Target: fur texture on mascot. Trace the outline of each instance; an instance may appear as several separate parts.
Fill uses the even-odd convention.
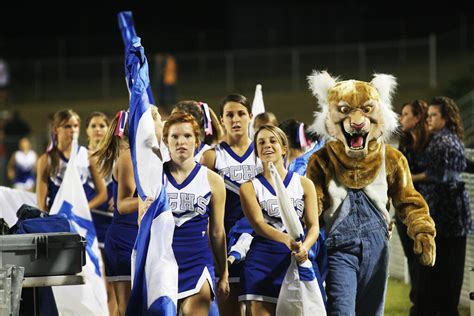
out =
[[[316,113],[312,129],[327,140],[325,146],[313,154],[308,164],[307,175],[315,184],[322,227],[326,228],[328,250],[329,270],[326,282],[329,315],[383,315],[386,284],[388,273],[388,240],[390,236],[389,225],[390,221],[389,208],[390,202],[395,206],[396,214],[407,227],[407,233],[414,241],[414,253],[419,254],[422,265],[433,266],[435,261],[435,226],[423,197],[414,189],[407,160],[398,150],[386,143],[398,127],[397,114],[392,110],[391,98],[396,86],[396,79],[391,75],[375,74],[371,82],[352,80],[341,81],[325,72],[314,71],[308,78],[310,88],[318,101],[321,111]]]

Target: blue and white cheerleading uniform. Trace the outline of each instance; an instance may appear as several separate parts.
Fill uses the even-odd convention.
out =
[[[194,156],[194,160],[199,163],[201,158],[205,151],[206,151],[213,148],[209,145],[204,143],[201,143],[200,147],[195,149]]]
[[[215,161],[215,169],[224,179],[226,187],[226,198],[224,222],[228,247],[233,246],[229,242],[230,232],[235,224],[244,217],[243,211],[240,201],[240,185],[245,182],[253,178],[263,170],[261,162],[256,156],[254,152],[254,146],[253,142],[242,156],[237,155],[226,142],[222,142],[215,147],[216,160]],[[240,279],[241,262],[229,265],[229,283],[238,283]],[[237,240],[239,236],[233,236],[233,240]]]
[[[138,231],[138,211],[128,214],[121,215],[117,209],[117,201],[118,183],[112,176],[113,191],[114,209],[113,219],[107,231],[105,238],[105,266],[107,281],[111,282],[124,281],[131,281],[131,255]]]
[[[256,235],[253,240],[243,265],[240,284],[241,288],[241,292],[239,296],[239,301],[245,301],[249,300],[262,301],[273,303],[277,303],[280,290],[284,278],[290,264],[291,252],[285,244]],[[262,209],[263,215],[265,222],[280,231],[287,232],[281,218],[276,194],[272,186],[265,178],[262,173],[252,180],[257,199]],[[301,182],[301,176],[295,173],[288,172],[283,182],[299,218],[303,218],[304,208],[304,192]]]
[[[96,234],[98,239],[98,243],[100,248],[104,248],[104,243],[107,230],[112,222],[112,213],[109,212],[109,200],[113,198],[113,183],[111,177],[105,179],[107,192],[107,200],[95,210],[91,210],[92,219],[96,230]],[[86,184],[86,192],[90,192],[88,198],[89,201],[94,198],[97,194],[94,183],[92,177],[89,177]],[[100,213],[95,211],[97,210],[101,211]]]
[[[245,182],[250,180],[263,170],[261,162],[256,156],[254,152],[254,144],[252,143],[244,154],[240,156],[235,153],[227,143],[222,142],[215,147],[216,160],[215,161],[215,169],[224,179],[226,187],[226,195],[225,216],[224,220],[226,235],[234,225],[236,221],[244,217],[243,211],[240,202],[240,185]]]
[[[35,183],[34,169],[37,159],[37,155],[32,149],[26,153],[22,151],[17,151],[14,153],[15,169],[15,177],[13,181],[13,186],[15,189],[30,190],[34,187]]]
[[[208,236],[208,229],[211,195],[211,188],[208,179],[208,169],[200,164],[196,164],[194,168],[187,178],[179,185],[170,173],[168,163],[164,163],[164,169],[165,175],[164,184],[170,207],[174,217],[175,223],[175,228],[172,245],[179,270],[178,293],[178,299],[182,299],[200,292],[204,282],[208,281],[214,294],[215,276],[213,257],[210,247]]]
[[[81,182],[83,186],[88,201],[90,201],[94,193],[91,189],[87,182],[91,176],[89,168],[90,164],[89,165],[88,151],[85,147],[79,146],[75,162],[77,167]],[[50,210],[57,192],[58,192],[66,171],[68,161],[62,153],[60,153],[59,165],[58,172],[48,178],[48,190],[47,205]]]

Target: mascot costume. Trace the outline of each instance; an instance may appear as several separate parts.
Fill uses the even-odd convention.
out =
[[[433,266],[435,261],[435,227],[426,202],[414,188],[406,158],[396,149],[385,143],[397,129],[397,114],[392,110],[391,97],[396,85],[396,79],[392,75],[376,74],[371,82],[352,80],[340,81],[327,73],[315,71],[308,79],[310,87],[321,108],[321,112],[316,113],[312,129],[327,140],[324,147],[311,156],[306,174],[314,183],[317,191],[320,220],[327,233],[327,239],[329,271],[326,280],[326,292],[328,296],[328,315],[383,315],[386,286],[388,274],[390,223],[389,206],[391,201],[401,221],[407,225],[407,233],[414,241],[414,253],[419,254],[422,265]]]

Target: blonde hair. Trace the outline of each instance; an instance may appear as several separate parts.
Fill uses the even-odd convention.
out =
[[[120,115],[120,110],[111,122],[105,135],[100,142],[96,151],[90,156],[95,159],[98,163],[97,165],[99,173],[104,177],[108,177],[112,172],[114,163],[118,156],[123,143],[128,143],[128,119],[125,123],[124,131],[121,137],[115,135],[115,131],[119,123]]]
[[[49,175],[55,174],[59,171],[60,152],[57,146],[58,144],[58,139],[56,129],[58,128],[67,121],[73,117],[77,117],[76,118],[80,124],[80,116],[76,112],[71,109],[65,109],[56,112],[53,117],[51,124],[52,136],[53,139],[51,139],[52,145],[51,150],[48,151],[47,154],[50,160],[50,164],[48,164],[48,168],[46,170]]]
[[[284,159],[286,159],[288,154],[289,148],[289,144],[288,139],[286,135],[279,127],[272,125],[263,125],[258,128],[254,135],[254,149],[256,157],[258,157],[257,142],[257,138],[259,134],[262,130],[266,130],[272,133],[276,138],[283,150],[287,149],[286,150],[285,154],[283,156]]]

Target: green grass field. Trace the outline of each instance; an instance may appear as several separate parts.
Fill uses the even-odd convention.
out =
[[[390,316],[408,316],[411,303],[409,300],[408,295],[410,288],[407,284],[395,279],[389,279],[385,307],[385,315]],[[460,306],[459,311],[461,316],[469,316],[470,312],[468,307]]]

